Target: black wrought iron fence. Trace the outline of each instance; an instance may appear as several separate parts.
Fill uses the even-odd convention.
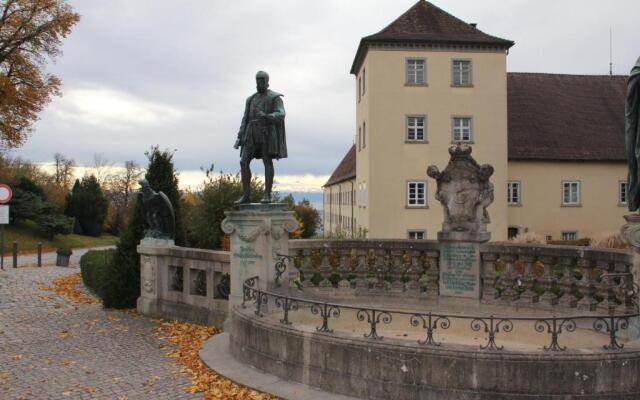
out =
[[[368,328],[361,333],[363,337],[372,340],[384,340],[383,336],[379,334],[379,325],[388,325],[397,320],[406,321],[409,326],[423,328],[425,336],[417,341],[421,345],[438,347],[442,346],[442,341],[438,341],[438,336],[455,324],[464,323],[474,332],[484,332],[486,336],[479,349],[485,351],[499,351],[505,348],[497,342],[499,332],[517,334],[514,323],[523,322],[530,322],[535,332],[548,335],[548,345],[543,346],[544,351],[558,352],[568,349],[561,342],[561,335],[573,332],[579,327],[597,332],[608,334],[607,344],[602,345],[605,350],[616,351],[624,348],[624,343],[620,343],[620,331],[628,329],[631,320],[640,318],[640,312],[620,314],[611,313],[599,315],[551,316],[516,317],[492,315],[486,316],[405,311],[328,302],[292,296],[288,294],[265,291],[257,288],[259,277],[253,277],[246,280],[243,285],[243,308],[253,305],[256,317],[264,317],[266,305],[272,304],[282,315],[278,322],[285,325],[291,325],[290,312],[306,310],[320,319],[315,329],[320,333],[333,334],[331,321],[344,316],[344,311],[349,310],[353,312],[358,322],[367,322]]]

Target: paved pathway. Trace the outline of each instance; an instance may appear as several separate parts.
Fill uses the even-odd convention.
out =
[[[40,290],[38,286],[50,284],[53,279],[79,271],[75,268],[44,267],[40,268],[25,267],[0,271],[0,399],[128,399],[196,399],[202,396],[186,394],[184,389],[189,386],[188,377],[178,372],[180,367],[164,355],[172,349],[153,334],[158,323],[130,312],[104,310],[101,305],[73,305],[54,293]]]
[[[115,246],[105,246],[101,247],[78,249],[74,249],[70,259],[70,265],[75,266],[79,265],[80,257],[90,250],[97,250],[115,248]],[[18,267],[33,267],[37,266],[37,254],[18,254]],[[42,254],[42,266],[53,266],[56,262],[56,252],[46,252]],[[4,269],[7,270],[12,268],[13,264],[12,256],[5,254],[4,259]]]

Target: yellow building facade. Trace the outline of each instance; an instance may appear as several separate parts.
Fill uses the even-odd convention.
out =
[[[626,170],[619,142],[595,143],[601,153],[590,151],[587,137],[572,146],[575,133],[568,133],[563,118],[575,118],[597,104],[590,104],[568,115],[538,96],[540,88],[552,91],[584,86],[584,79],[575,80],[560,76],[560,83],[555,81],[556,74],[507,74],[507,53],[513,42],[485,34],[474,25],[463,22],[431,4],[422,0],[380,32],[362,39],[351,70],[356,79],[356,126],[354,144],[324,187],[324,227],[326,236],[339,235],[352,237],[434,239],[443,221],[442,207],[434,198],[435,182],[426,176],[427,167],[433,164],[443,169],[449,161],[448,147],[459,142],[471,144],[476,161],[493,165],[495,172],[491,179],[495,187],[495,199],[490,208],[492,240],[505,240],[516,233],[533,232],[556,239],[592,236],[601,232],[618,230],[625,210],[621,197]],[[621,80],[616,77],[615,82],[599,82],[598,91],[607,90],[607,85],[618,87]],[[607,122],[599,121],[593,129],[600,131]],[[545,151],[545,146],[556,144],[555,150]]]

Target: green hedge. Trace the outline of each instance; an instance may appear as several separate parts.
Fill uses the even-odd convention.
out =
[[[103,299],[106,276],[114,260],[115,250],[110,249],[108,250],[92,250],[83,255],[80,260],[80,266],[83,283],[97,295]]]
[[[94,292],[102,301],[104,307],[111,308],[128,308],[135,307],[137,297],[139,296],[139,269],[137,265],[137,256],[135,260],[130,260],[120,251],[111,249],[111,250],[90,251],[81,257],[80,261],[81,273],[84,284]]]

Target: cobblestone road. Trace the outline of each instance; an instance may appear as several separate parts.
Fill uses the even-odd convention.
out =
[[[171,350],[171,346],[155,336],[156,322],[130,312],[104,310],[101,305],[74,305],[52,292],[39,290],[40,285],[50,285],[53,279],[79,271],[73,268],[46,267],[9,269],[0,272],[0,399],[185,399],[196,399],[202,396],[186,394],[184,390],[189,384],[188,377],[179,372],[179,367],[164,355]]]

